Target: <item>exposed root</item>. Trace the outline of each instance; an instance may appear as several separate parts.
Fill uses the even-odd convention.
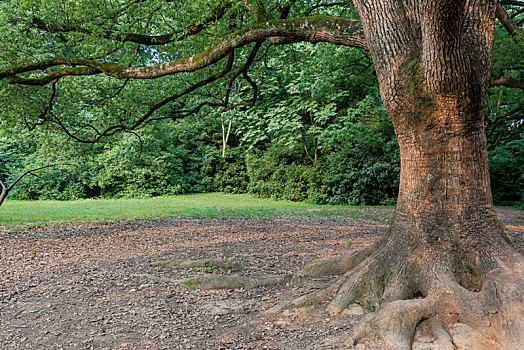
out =
[[[315,277],[337,275],[341,275],[354,268],[367,258],[371,253],[373,249],[373,245],[364,249],[348,254],[312,263],[307,265],[299,272],[298,276],[309,277]]]
[[[364,304],[366,300],[370,301],[373,300],[377,301],[382,299],[385,286],[385,273],[383,269],[377,269],[375,263],[373,263],[374,259],[369,258],[344,275],[345,281],[341,286],[336,295],[332,300],[327,307],[327,311],[332,314],[339,314],[351,304],[357,302]]]
[[[232,262],[228,260],[222,259],[212,259],[190,260],[185,260],[171,259],[173,260],[159,261],[151,263],[151,265],[156,267],[163,268],[181,269],[192,268],[200,268],[219,269],[233,271],[239,271],[245,269],[245,266],[240,263],[236,262]]]
[[[411,349],[415,333],[419,327],[425,326],[429,329],[436,346],[443,350],[465,349],[521,349],[520,339],[523,330],[521,321],[511,320],[521,323],[509,322],[503,318],[504,306],[508,301],[501,300],[498,296],[496,282],[487,283],[484,289],[480,293],[471,292],[450,279],[444,278],[435,283],[435,287],[426,297],[419,299],[398,300],[385,303],[376,313],[367,315],[355,329],[349,343],[354,344],[366,337],[376,335],[383,339],[387,349]],[[511,305],[515,307],[511,314],[521,314],[523,308],[522,299],[512,300]],[[514,281],[506,281],[505,285],[519,285]]]
[[[333,282],[328,287],[318,290],[312,292],[292,300],[283,301],[262,313],[265,314],[269,314],[279,312],[283,310],[290,309],[305,307],[309,307],[314,306],[323,302],[327,300],[332,297],[335,292],[340,288],[340,286],[344,280],[341,277]]]
[[[380,336],[387,349],[412,349],[414,338],[417,331],[426,333],[430,342],[441,350],[492,349],[523,349],[520,342],[524,329],[524,299],[522,289],[524,282],[522,256],[517,256],[499,263],[499,267],[482,276],[483,282],[479,291],[468,290],[463,286],[446,259],[429,259],[416,249],[400,262],[381,251],[374,251],[371,255],[367,252],[337,258],[307,266],[298,276],[302,277],[344,274],[326,287],[290,301],[284,301],[268,310],[264,314],[279,312],[285,309],[313,306],[331,299],[326,311],[333,315],[339,315],[352,303],[356,302],[364,306],[374,299],[381,304],[376,312],[364,315],[359,325],[354,328],[348,345],[352,345],[369,336]],[[367,256],[361,263],[357,261]]]
[[[440,323],[433,321],[429,321],[428,324],[429,330],[433,336],[438,347],[442,350],[455,350],[456,348],[453,343],[452,339],[450,335],[443,327]]]
[[[355,329],[352,336],[349,341],[352,346],[360,340],[373,334],[378,335],[383,339],[386,346],[390,349],[407,350],[411,349],[413,339],[416,327],[421,319],[426,319],[432,316],[434,312],[434,305],[429,299],[415,299],[411,300],[398,300],[385,305],[375,314],[369,314]]]
[[[179,280],[147,274],[138,274],[131,277],[144,277],[156,281],[181,284],[191,289],[199,289],[203,290],[218,289],[239,289],[237,288],[250,289],[265,286],[272,286],[284,283],[289,281],[290,277],[288,276],[277,278],[253,278],[241,276],[229,275],[221,275],[205,274],[199,275],[185,279]]]

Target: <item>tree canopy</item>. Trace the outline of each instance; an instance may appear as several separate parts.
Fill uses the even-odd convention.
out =
[[[235,123],[245,133],[234,135],[250,149],[266,141],[267,153],[245,163],[252,191],[261,193],[287,191],[290,196],[303,193],[320,200],[350,201],[352,197],[364,198],[378,183],[383,201],[393,197],[386,185],[395,174],[395,155],[401,154],[396,212],[387,233],[369,249],[320,264],[304,273],[309,276],[340,275],[326,289],[283,304],[279,308],[306,305],[328,299],[327,312],[339,315],[350,303],[374,296],[382,301],[380,309],[351,334],[352,342],[377,333],[391,349],[410,349],[414,333],[421,324],[427,325],[443,347],[453,347],[449,334],[455,323],[466,323],[504,348],[517,348],[524,326],[524,304],[521,291],[523,258],[500,227],[493,205],[487,148],[510,150],[522,144],[522,1],[471,0],[430,0],[277,1],[249,0],[176,2],[139,0],[117,1],[41,1],[13,1],[0,4],[0,30],[7,38],[2,48],[0,76],[2,128],[13,131],[20,125],[52,134],[57,130],[80,143],[90,144],[118,134],[137,136],[142,150],[142,135],[152,134],[153,121],[193,118],[194,123],[209,115],[222,127],[221,152],[224,161],[230,128]],[[176,151],[160,162],[151,155],[142,183],[146,183],[158,163],[178,164],[181,177],[210,168],[211,183],[227,184],[228,172],[216,170],[226,165],[211,154],[200,167],[191,168],[192,139],[217,141],[215,137],[190,126],[177,134],[166,128],[158,132],[177,135],[172,143],[190,145],[182,158]],[[334,181],[329,191],[322,190],[328,184],[309,175],[293,155],[300,148],[280,146],[303,146],[302,160],[316,165],[323,156],[329,163],[322,168]],[[124,161],[130,152],[113,148],[107,155]],[[356,169],[365,169],[374,176],[351,174]],[[137,150],[122,137],[119,145]],[[363,156],[374,155],[372,164],[361,161]],[[399,146],[391,142],[393,129]],[[499,43],[493,60],[495,36]],[[324,47],[324,42],[342,50]],[[293,178],[289,184],[282,177]],[[490,142],[486,140],[486,123]]]
[[[21,190],[12,194],[20,198],[72,198],[97,195],[147,195],[212,190],[242,192],[248,190],[261,195],[337,203],[386,203],[394,200],[399,161],[389,150],[364,148],[364,133],[354,134],[347,144],[348,128],[362,126],[372,134],[374,111],[356,104],[368,95],[377,111],[382,109],[371,59],[366,50],[347,47],[353,38],[364,35],[357,30],[342,38],[300,38],[290,31],[257,43],[250,37],[251,44],[235,49],[234,56],[224,56],[223,45],[233,33],[248,33],[253,26],[268,26],[254,16],[257,7],[244,1],[207,1],[178,6],[173,2],[134,1],[106,2],[73,1],[56,4],[48,2],[3,2],[0,10],[6,39],[1,50],[4,76],[13,67],[41,61],[51,66],[44,70],[37,69],[2,80],[2,123],[6,137],[2,147],[10,152],[17,135],[23,136],[19,144],[27,143],[28,137],[39,143],[23,150],[40,150],[22,163],[6,156],[6,176],[54,161],[50,153],[69,161],[73,154],[80,164],[67,173],[55,170],[24,181]],[[265,174],[250,172],[250,176],[240,175],[230,185],[219,182],[246,167],[243,152],[228,160],[239,164],[228,170],[214,161],[206,167],[199,156],[188,156],[186,151],[175,151],[186,159],[178,164],[195,169],[190,177],[179,175],[183,170],[158,165],[161,159],[173,158],[172,152],[164,146],[153,146],[152,142],[176,143],[179,150],[187,149],[183,139],[167,139],[157,132],[167,123],[150,125],[155,119],[180,120],[186,117],[200,121],[209,117],[219,120],[233,120],[231,146],[247,147],[250,153],[274,149]],[[118,63],[121,67],[151,67],[204,53],[213,44],[223,58],[216,64],[194,72],[178,74],[152,80],[114,79],[87,65],[59,64],[56,58]],[[496,85],[488,93],[486,109],[489,149],[510,141],[521,142],[522,91],[510,85]],[[358,15],[351,2],[291,2],[265,2],[265,20],[282,24],[311,15],[334,16],[350,24],[336,24],[348,32],[357,26]],[[518,81],[522,72],[522,43],[514,40],[500,21],[497,27],[492,80],[498,84]],[[65,139],[63,134],[87,143],[123,133],[129,135],[117,140],[104,140],[112,145],[83,148]],[[300,180],[290,174],[298,172],[287,168],[285,177],[278,176],[278,168],[292,163],[301,164],[301,171],[312,174]],[[197,146],[193,140],[188,143],[200,153],[211,153],[209,146],[220,141],[215,138]],[[335,42],[341,46],[305,44],[278,45],[299,40]],[[518,24],[520,4],[503,4],[508,13]],[[507,197],[513,190],[500,186],[496,196],[502,200],[518,200],[519,196]],[[315,170],[308,171],[308,158],[320,158]],[[377,194],[381,176],[391,189]],[[19,78],[30,79],[27,84],[48,84],[41,87],[14,83]],[[116,184],[127,179],[144,178],[140,183]],[[387,160],[377,162],[373,152],[384,153]],[[203,122],[202,127],[220,131],[220,126]],[[79,72],[93,75],[69,77],[61,75]],[[19,129],[35,129],[31,138]],[[95,177],[80,174],[87,167]],[[280,160],[275,152],[289,154]],[[154,166],[148,165],[159,152]],[[297,181],[303,184],[297,187],[290,184]],[[390,130],[385,143],[394,135]],[[256,169],[249,161],[246,168]],[[515,182],[515,176],[504,183]],[[354,46],[366,48],[362,42]],[[56,180],[44,182],[42,177]],[[256,99],[256,108],[249,108]]]

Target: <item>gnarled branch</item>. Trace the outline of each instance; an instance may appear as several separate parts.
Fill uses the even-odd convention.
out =
[[[324,42],[367,49],[367,43],[364,37],[362,26],[359,21],[345,18],[324,16],[313,16],[306,18],[275,20],[257,24],[246,29],[238,31],[227,36],[204,52],[190,57],[152,66],[142,67],[126,67],[113,63],[106,63],[87,59],[59,57],[25,65],[11,68],[0,71],[0,79],[10,78],[12,83],[38,85],[57,79],[57,73],[53,72],[39,78],[26,78],[22,80],[17,75],[22,73],[43,70],[53,67],[66,65],[71,67],[80,66],[92,68],[93,72],[104,74],[121,79],[153,79],[181,72],[192,72],[214,64],[231,53],[234,49],[242,47],[254,42],[258,42],[273,38],[284,38],[296,41],[305,41],[313,43]]]
[[[175,117],[171,116],[170,117],[150,118],[154,113],[162,107],[196,90],[201,87],[209,84],[219,79],[228,73],[229,73],[232,68],[234,60],[234,53],[232,52],[224,69],[218,73],[200,81],[192,85],[188,88],[162,100],[154,105],[141,117],[131,125],[117,124],[109,127],[101,131],[90,125],[85,125],[81,127],[75,132],[71,131],[60,119],[52,114],[54,117],[53,121],[63,130],[65,134],[79,142],[86,143],[95,143],[104,137],[113,135],[119,132],[129,132],[136,129],[142,125],[148,124],[151,120],[166,119],[174,119]],[[90,129],[97,135],[93,138],[87,139],[77,136],[77,133],[84,129]],[[188,113],[182,113],[176,116],[177,119],[198,112],[206,103],[199,105],[195,110]],[[214,104],[214,106],[220,106],[225,104],[221,103]]]

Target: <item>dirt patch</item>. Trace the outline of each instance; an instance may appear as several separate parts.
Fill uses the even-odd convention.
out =
[[[181,285],[150,280],[136,275],[147,274],[174,279],[182,279],[209,272],[203,268],[171,269],[152,266],[152,262],[174,259],[186,260],[225,259],[240,263],[246,268],[238,272],[220,269],[219,274],[239,273],[248,277],[281,277],[297,272],[304,264],[315,260],[343,254],[370,244],[388,229],[384,222],[369,221],[338,217],[292,217],[276,219],[174,219],[62,230],[20,232],[0,235],[0,348],[7,349],[237,349],[343,349],[342,340],[361,317],[369,311],[356,305],[339,317],[328,316],[322,304],[314,307],[267,315],[262,313],[281,301],[302,295],[325,284],[327,280],[319,279],[306,286],[288,284],[250,289],[201,291],[188,289]],[[498,210],[509,236],[523,252],[524,223],[523,212],[503,208]],[[380,348],[380,343],[369,343],[358,346],[363,349]],[[383,215],[390,217],[390,210]]]

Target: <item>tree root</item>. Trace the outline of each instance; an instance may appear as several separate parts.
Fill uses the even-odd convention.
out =
[[[156,267],[163,268],[181,269],[192,268],[201,268],[218,269],[234,271],[239,271],[245,269],[245,266],[240,263],[236,262],[232,262],[228,260],[222,259],[211,259],[189,260],[183,260],[171,259],[173,260],[159,261],[151,263],[151,265]]]
[[[353,345],[370,336],[380,336],[387,349],[412,349],[415,336],[422,334],[441,350],[490,349],[520,349],[520,337],[524,329],[524,303],[522,289],[524,282],[522,257],[518,255],[499,263],[499,267],[484,275],[478,291],[467,289],[461,285],[462,279],[457,279],[446,260],[439,261],[434,259],[427,263],[427,258],[414,250],[410,254],[388,254],[390,247],[376,245],[353,254],[327,260],[308,265],[296,275],[273,278],[255,278],[225,274],[200,274],[190,278],[178,280],[146,274],[136,276],[164,282],[177,283],[192,289],[231,289],[240,288],[249,289],[264,286],[272,286],[289,282],[296,284],[312,277],[336,276],[330,284],[293,300],[282,301],[262,314],[270,314],[290,309],[315,306],[328,301],[327,310],[331,315],[337,316],[352,303],[360,304],[374,312],[365,315],[349,336],[346,345]],[[208,260],[173,260],[156,262],[151,265],[163,268],[194,268],[216,270],[239,270],[245,268],[240,264],[226,260],[212,259]],[[403,255],[405,260],[398,259]]]
[[[373,334],[380,336],[383,340],[388,349],[410,350],[416,327],[421,320],[430,318],[434,312],[434,304],[427,299],[413,299],[411,300],[400,300],[389,303],[380,308],[376,314],[368,314],[368,317],[356,327],[349,341],[353,346],[360,340]]]
[[[499,263],[499,268],[495,269],[483,276],[483,282],[479,291],[471,291],[462,286],[444,260],[440,261],[434,260],[429,264],[423,259],[409,260],[403,265],[394,260],[388,260],[379,250],[371,254],[367,251],[348,257],[340,257],[308,266],[298,274],[299,278],[316,277],[326,275],[341,275],[325,288],[317,290],[290,301],[285,301],[267,310],[265,314],[278,312],[287,309],[314,306],[331,299],[326,310],[332,315],[338,316],[352,303],[356,302],[365,306],[365,301],[373,298],[382,303],[376,312],[366,314],[350,335],[347,345],[353,345],[370,336],[378,336],[383,340],[387,349],[412,349],[415,334],[425,331],[435,346],[442,350],[467,349],[524,349],[520,343],[524,328],[524,300],[522,290],[524,283],[522,256],[516,256]],[[364,261],[357,263],[363,256],[369,256]],[[415,261],[417,265],[409,266],[410,261]],[[392,267],[398,267],[395,271]]]
[[[272,286],[288,282],[290,280],[290,276],[274,278],[254,278],[232,275],[222,275],[204,274],[184,279],[179,280],[147,274],[138,274],[131,277],[144,277],[153,280],[163,282],[180,284],[191,289],[199,289],[203,290],[218,289],[239,289],[237,288],[250,289],[265,286]]]
[[[334,295],[339,288],[344,279],[340,278],[333,282],[326,288],[321,289],[307,294],[290,301],[284,301],[263,312],[263,314],[269,314],[279,312],[288,309],[292,309],[304,307],[312,307],[323,302]]]
[[[315,277],[335,275],[341,275],[352,269],[358,265],[372,253],[373,246],[368,247],[353,253],[335,257],[333,258],[315,262],[307,265],[298,274],[298,276],[307,277]]]
[[[435,342],[441,350],[455,350],[456,348],[449,333],[446,331],[440,323],[434,321],[426,322],[430,332],[435,340]]]

